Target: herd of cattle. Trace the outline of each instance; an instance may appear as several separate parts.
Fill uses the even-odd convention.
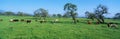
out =
[[[32,21],[33,20],[21,19],[11,19],[8,21],[13,22],[17,22],[21,21],[22,22],[31,23]],[[45,20],[34,20],[37,22],[44,23],[48,22]],[[51,21],[50,22],[54,24],[54,23],[58,23],[58,21],[60,20],[56,19]],[[3,21],[3,19],[0,19],[0,21]]]
[[[16,22],[21,21],[22,22],[31,23],[32,21],[33,20],[28,20],[22,19],[18,20],[20,19],[11,19],[8,21],[12,22]],[[118,28],[118,23],[108,22],[110,23],[106,23],[107,25],[107,27],[111,27]],[[49,21],[43,20],[34,20],[37,22],[44,23],[48,22]],[[50,21],[52,24],[57,23],[60,21],[57,19],[54,20]],[[91,24],[92,22],[91,21],[87,21],[87,24]],[[3,19],[0,19],[0,21],[3,21]],[[99,24],[97,21],[96,24]],[[79,20],[76,21],[79,22]]]
[[[103,23],[108,25],[107,26],[107,27],[111,27],[118,28],[118,23],[110,22],[108,23]],[[87,19],[87,24],[91,24],[92,22],[88,20]],[[100,24],[97,20],[96,23],[96,24]]]

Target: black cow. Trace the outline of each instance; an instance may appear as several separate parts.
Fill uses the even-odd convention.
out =
[[[44,20],[41,20],[38,22],[43,23],[48,22]]]
[[[113,27],[118,28],[118,27],[117,23],[109,22],[111,23],[107,23],[108,28],[109,27]]]
[[[22,19],[19,21],[23,22],[26,20]]]
[[[31,20],[26,20],[27,23],[31,23]]]
[[[3,21],[3,19],[0,19],[0,21]]]
[[[16,19],[10,19],[10,22],[18,22],[20,20]]]

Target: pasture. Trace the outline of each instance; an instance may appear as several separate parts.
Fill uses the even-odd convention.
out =
[[[32,17],[27,17],[29,16],[24,17],[14,16],[0,16],[0,19],[3,19],[3,21],[0,21],[0,39],[119,39],[120,37],[120,24],[118,25],[118,29],[114,28],[109,28],[108,29],[107,24],[95,24],[95,21],[91,21],[94,23],[90,24],[87,24],[87,21],[85,21],[89,19],[83,18],[77,18],[79,21],[79,23],[75,24],[72,23],[72,18],[58,18],[60,22],[61,23],[59,23],[52,24],[50,21],[56,18],[49,18],[45,19],[49,22],[44,23],[36,22],[34,18]],[[12,18],[23,19],[28,19],[32,21],[31,23],[21,22],[22,21],[16,22],[9,22],[10,18],[11,20]],[[105,18],[105,22],[113,22],[120,23],[120,20],[106,19]]]

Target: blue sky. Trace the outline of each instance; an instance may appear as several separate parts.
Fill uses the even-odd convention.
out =
[[[77,11],[79,14],[79,16],[84,16],[84,12],[87,11],[93,12],[96,7],[100,4],[107,6],[109,11],[107,12],[111,13],[104,16],[109,17],[113,17],[115,13],[120,12],[120,0],[0,0],[0,10],[11,11],[16,12],[20,11],[25,12],[30,14],[34,14],[33,13],[36,9],[43,8],[47,10],[48,10],[49,14],[59,14],[57,13],[64,14],[65,12],[63,10],[64,5],[67,3],[72,3],[76,5],[77,5],[78,10]]]

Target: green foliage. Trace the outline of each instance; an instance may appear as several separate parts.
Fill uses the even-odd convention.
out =
[[[100,4],[100,6],[99,4],[95,10],[96,17],[100,23],[104,23],[104,18],[103,14],[109,13],[108,12],[108,8],[105,6]]]
[[[57,15],[55,14],[53,14],[52,17],[57,17]]]
[[[88,19],[90,19],[94,20],[96,18],[95,14],[87,11],[86,10],[85,14]]]
[[[19,12],[18,11],[17,16],[31,16],[31,15],[23,12]]]
[[[71,3],[66,3],[64,6],[64,12],[65,10],[67,14],[68,13],[69,16],[69,13],[72,18],[75,24],[77,23],[76,19],[75,18],[77,14],[76,12],[77,10],[77,6]]]
[[[42,8],[39,8],[41,9],[37,9],[34,13],[34,16],[37,17],[43,17],[44,20],[48,15],[48,11]]]
[[[114,17],[114,19],[120,19],[120,13],[116,13]]]
[[[4,15],[8,16],[13,15],[15,15],[15,13],[10,11],[6,11],[5,13],[4,11]]]
[[[63,16],[61,14],[57,14],[57,17],[61,18]]]
[[[70,18],[71,17],[69,13],[64,13],[63,16],[65,18]]]

